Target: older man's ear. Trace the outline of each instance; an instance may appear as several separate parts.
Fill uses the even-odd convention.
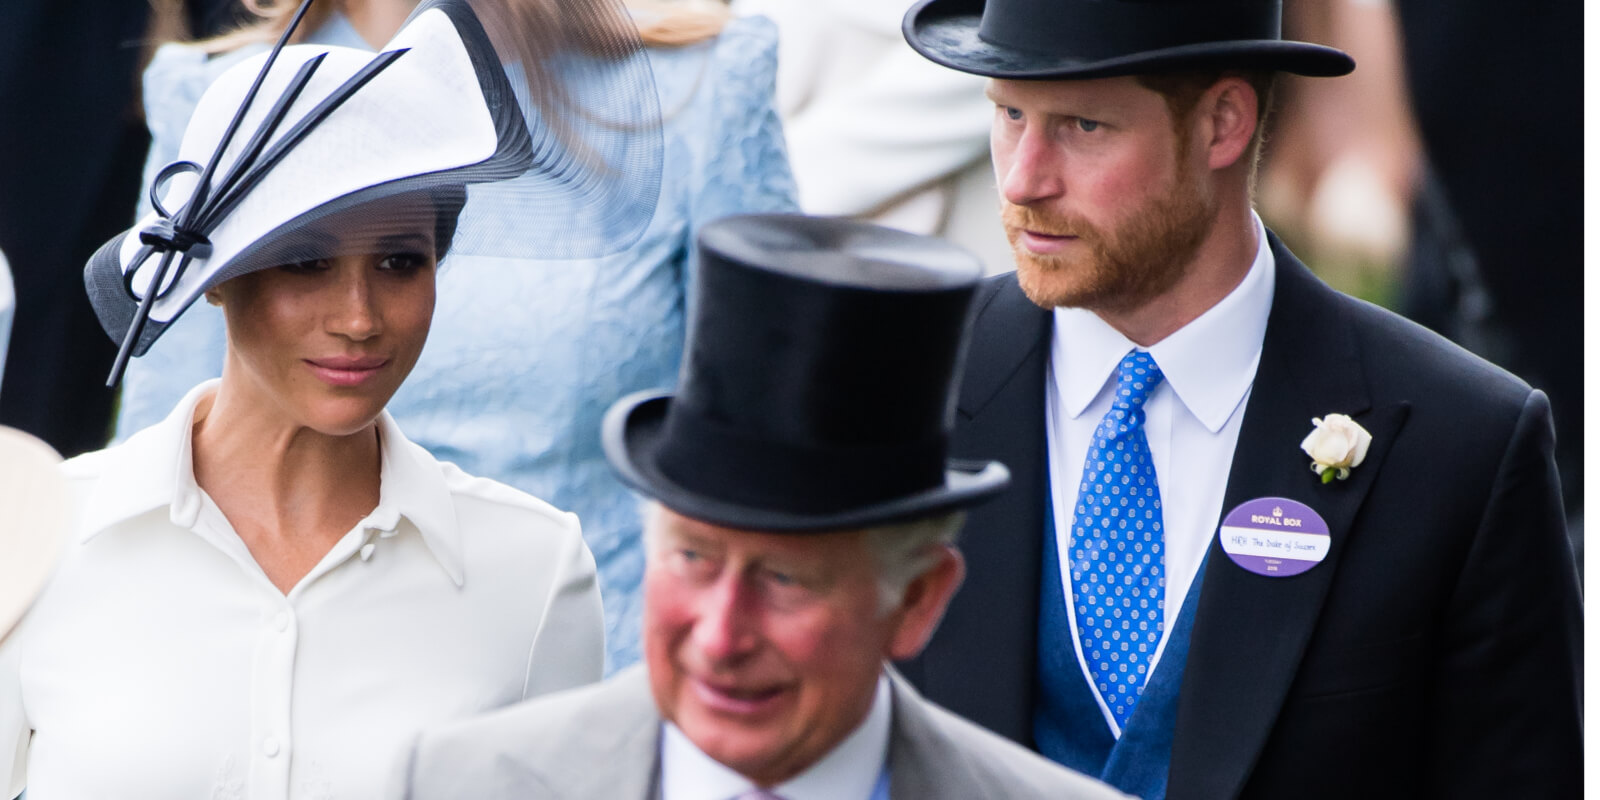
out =
[[[900,603],[891,613],[895,628],[889,642],[888,659],[896,661],[908,659],[920,653],[936,630],[951,599],[964,579],[966,570],[963,556],[954,546],[939,545],[940,553],[935,563],[909,582]]]

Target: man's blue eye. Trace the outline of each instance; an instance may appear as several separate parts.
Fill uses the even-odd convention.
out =
[[[1020,120],[1022,117],[1022,113],[1020,110],[1013,107],[1003,107],[1005,113],[1008,118],[1012,120]]]
[[[1084,132],[1092,132],[1098,129],[1101,123],[1097,121],[1081,118],[1077,118],[1077,124],[1080,130]]]

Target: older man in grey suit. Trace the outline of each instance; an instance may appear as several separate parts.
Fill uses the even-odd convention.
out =
[[[972,255],[937,240],[842,220],[776,216],[730,218],[703,228],[690,340],[677,394],[637,394],[613,406],[602,432],[609,459],[624,480],[650,497],[643,638],[646,663],[595,686],[558,694],[423,735],[399,769],[397,794],[407,798],[518,798],[867,800],[1121,797],[1102,784],[1058,767],[925,701],[886,664],[915,655],[930,637],[965,571],[953,541],[965,507],[1005,488],[1009,474],[998,462],[958,463],[945,460],[957,373],[966,349],[970,302],[983,268]]]

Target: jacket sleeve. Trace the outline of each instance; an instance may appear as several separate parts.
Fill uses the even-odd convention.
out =
[[[556,557],[558,567],[543,609],[543,617],[529,654],[523,699],[592,683],[601,680],[605,656],[603,611],[595,562],[581,534],[577,516],[568,513],[562,549]]]
[[[1436,732],[1430,739],[1427,763],[1435,796],[1463,798],[1540,797],[1578,797],[1582,786],[1581,678],[1581,603],[1574,560],[1566,529],[1554,456],[1554,433],[1548,401],[1542,392],[1532,391],[1527,398],[1502,458],[1486,509],[1453,594],[1436,645],[1437,667],[1429,706]]]

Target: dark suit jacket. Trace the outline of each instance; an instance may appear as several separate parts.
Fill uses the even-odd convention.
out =
[[[1577,797],[1581,778],[1581,602],[1552,459],[1553,431],[1545,395],[1411,322],[1325,287],[1274,237],[1268,237],[1277,263],[1275,294],[1260,362],[1231,467],[1222,513],[1252,498],[1281,495],[1310,505],[1330,524],[1332,541],[1327,559],[1301,576],[1268,579],[1236,566],[1212,540],[1179,703],[1170,771],[1169,798]],[[902,670],[931,699],[1021,743],[1030,744],[1040,559],[1047,481],[1043,402],[1051,319],[1006,275],[992,279],[980,294],[974,340],[959,401],[953,456],[1002,459],[1014,474],[1012,490],[972,512],[962,539],[969,575],[927,651]],[[1349,413],[1374,436],[1366,461],[1346,480],[1322,485],[1299,446],[1319,415]]]

